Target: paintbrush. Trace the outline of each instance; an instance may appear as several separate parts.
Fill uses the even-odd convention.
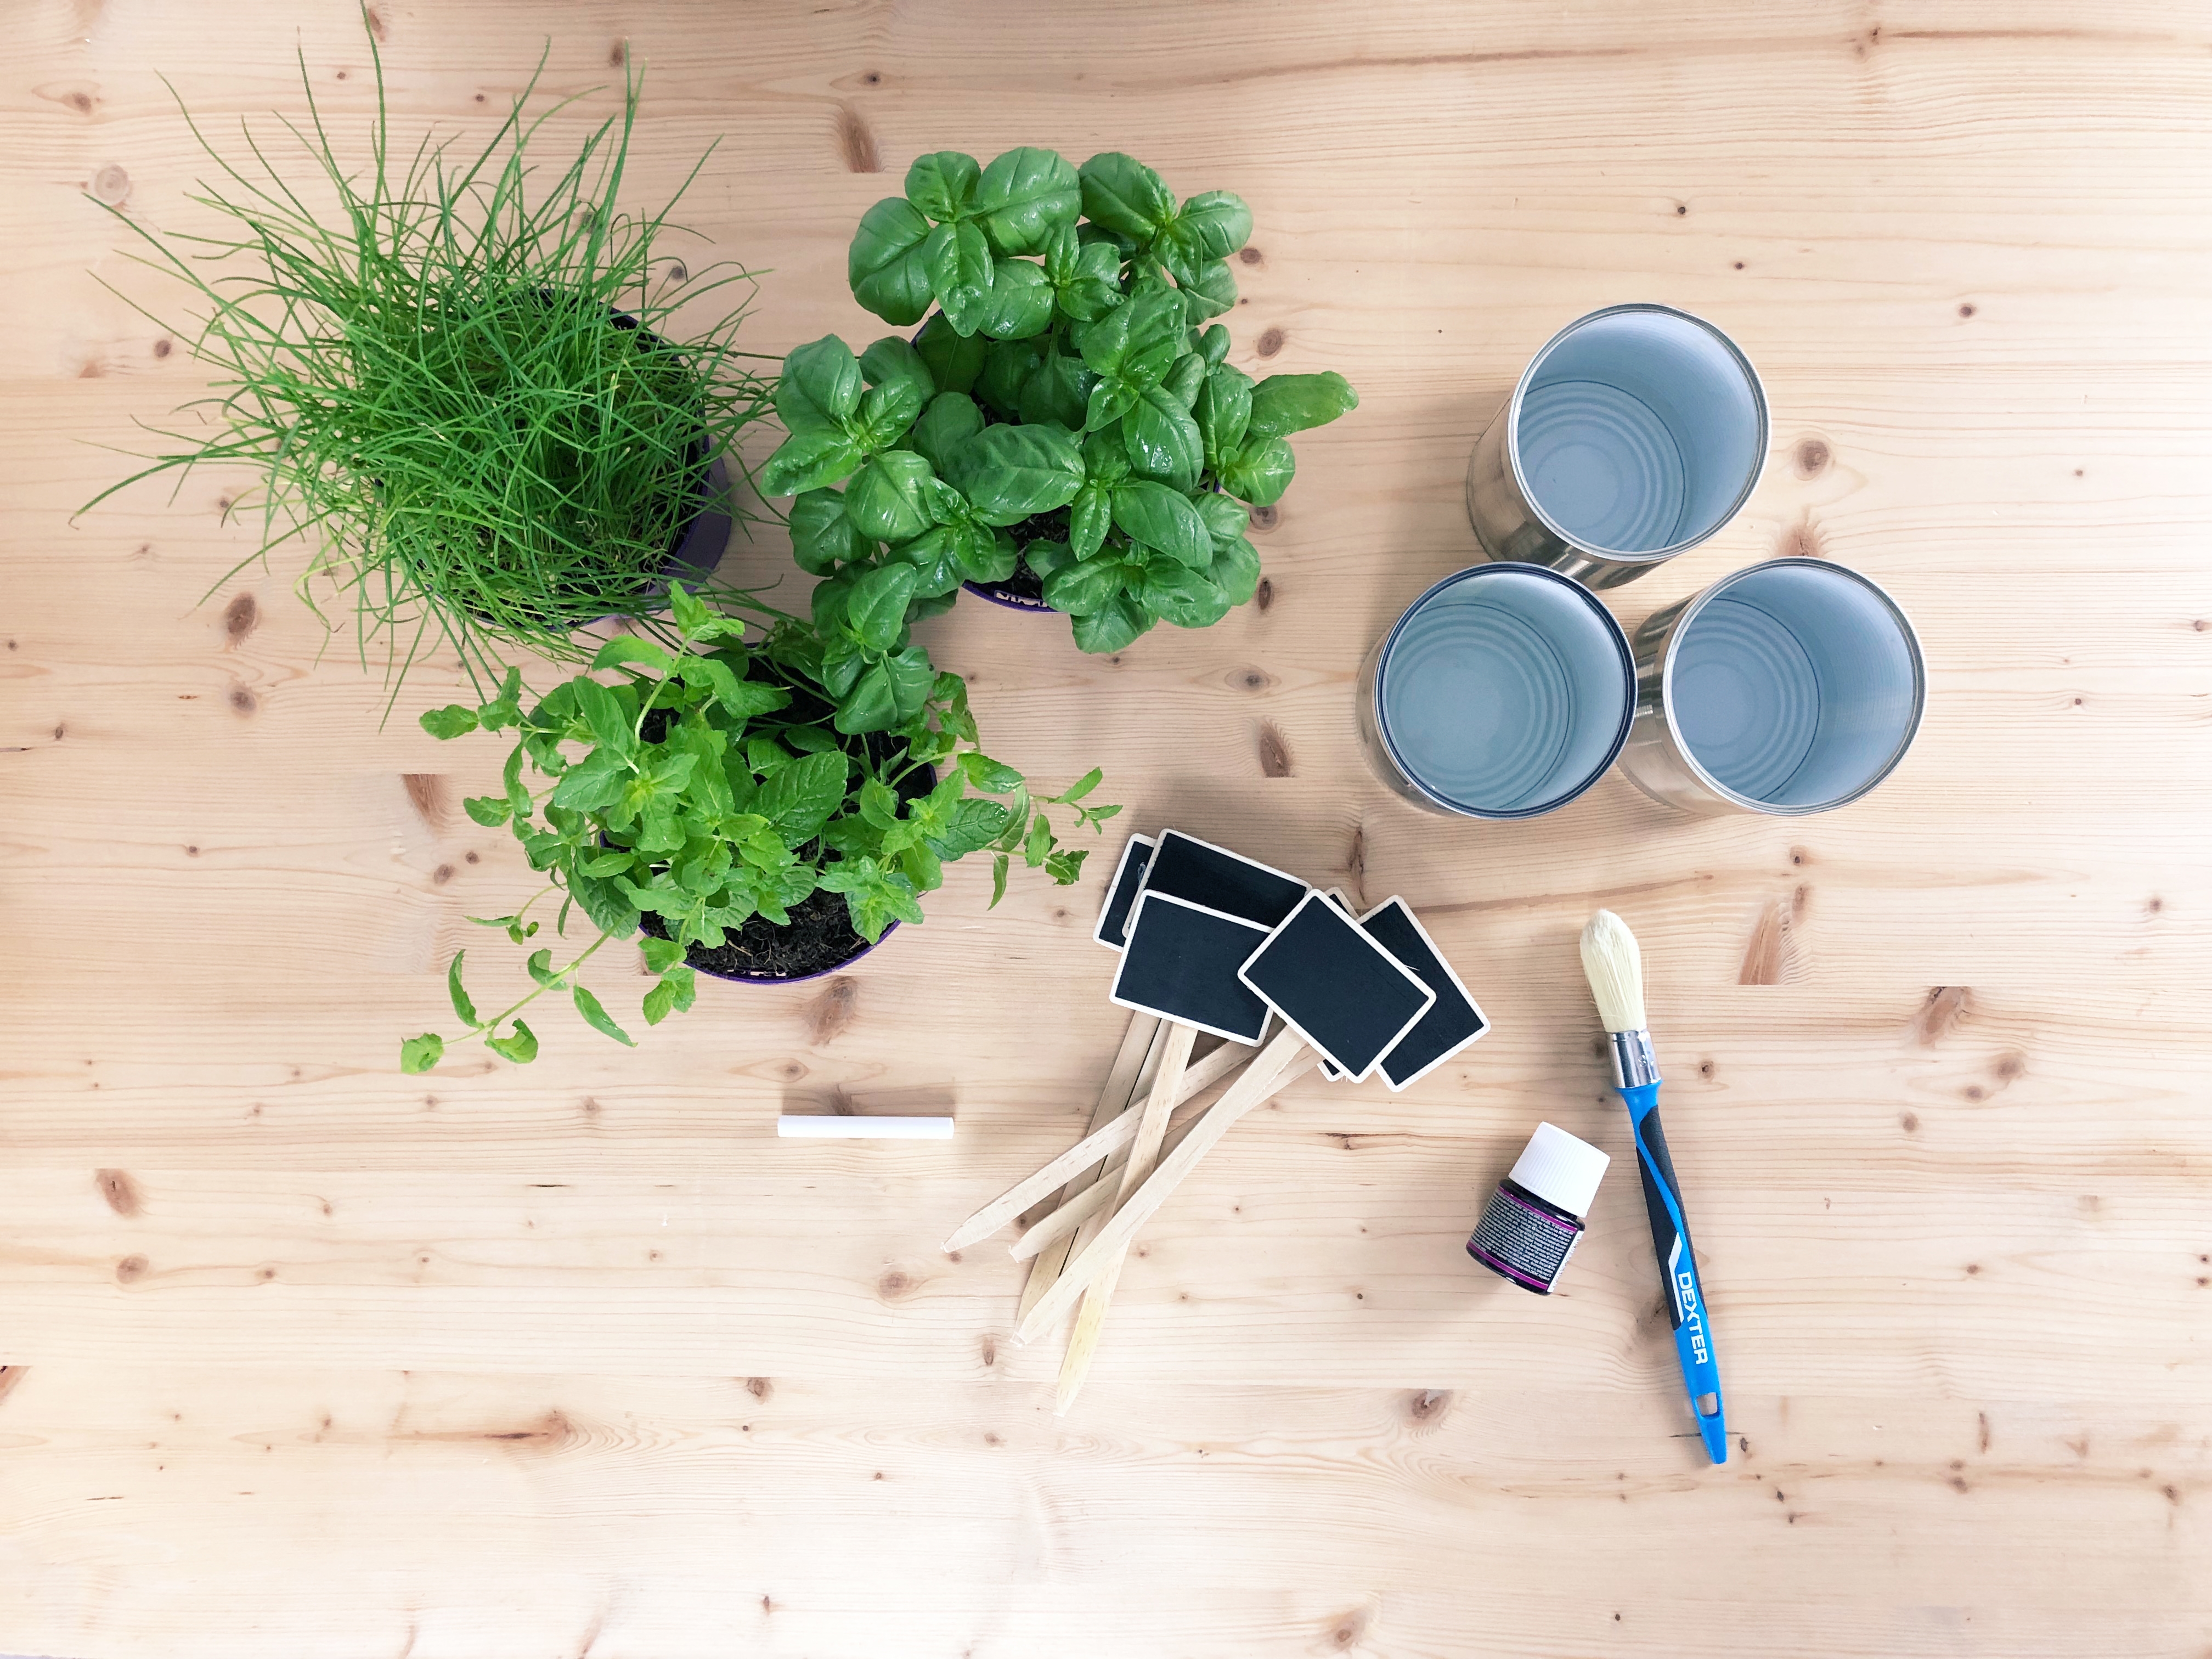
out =
[[[1679,1360],[1701,1437],[1713,1464],[1727,1460],[1726,1432],[1720,1382],[1703,1293],[1679,1186],[1656,1109],[1660,1078],[1646,1022],[1642,962],[1637,940],[1625,922],[1610,910],[1600,909],[1581,934],[1580,955],[1601,1018],[1610,1036],[1609,1050],[1616,1089],[1628,1107],[1654,1247],[1662,1272]]]

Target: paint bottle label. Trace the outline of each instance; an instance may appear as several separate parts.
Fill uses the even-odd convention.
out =
[[[1582,1222],[1508,1180],[1494,1193],[1466,1248],[1470,1256],[1518,1285],[1538,1294],[1549,1294],[1585,1228]]]

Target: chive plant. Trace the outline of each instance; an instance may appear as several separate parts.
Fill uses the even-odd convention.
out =
[[[191,198],[222,222],[208,234],[161,232],[111,207],[150,250],[131,257],[185,282],[203,313],[185,335],[217,377],[191,430],[151,429],[178,445],[88,504],[142,479],[215,462],[259,467],[260,548],[230,573],[296,543],[308,553],[298,589],[334,629],[348,611],[364,665],[375,645],[394,690],[410,665],[443,641],[480,685],[518,653],[584,661],[598,641],[572,637],[578,626],[605,616],[635,618],[655,632],[676,543],[702,506],[744,518],[714,459],[738,465],[737,437],[766,411],[769,388],[735,341],[754,289],[750,272],[724,262],[690,273],[664,248],[680,230],[668,217],[707,156],[660,210],[641,216],[617,205],[634,137],[641,84],[629,77],[622,111],[592,130],[557,173],[538,161],[550,121],[586,93],[531,111],[544,57],[489,141],[471,150],[429,137],[398,149],[374,36],[377,104],[366,166],[350,170],[333,143],[301,56],[307,125],[278,118],[305,159],[304,178],[288,174],[243,122],[236,164],[184,114],[215,171]],[[678,327],[678,307],[720,318],[701,330]]]

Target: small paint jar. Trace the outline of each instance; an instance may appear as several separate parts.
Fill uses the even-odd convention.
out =
[[[1584,1218],[1610,1161],[1608,1154],[1546,1121],[1539,1125],[1507,1177],[1499,1183],[1466,1247],[1470,1256],[1501,1276],[1534,1293],[1549,1295],[1586,1227]]]

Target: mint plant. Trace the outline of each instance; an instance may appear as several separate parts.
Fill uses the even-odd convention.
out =
[[[520,670],[510,668],[490,701],[434,709],[420,717],[425,731],[445,740],[477,731],[514,732],[501,793],[464,801],[475,823],[509,827],[548,885],[512,915],[472,919],[525,947],[538,938],[546,908],[558,938],[578,911],[594,937],[561,963],[543,943],[526,960],[532,989],[486,1017],[465,987],[462,952],[449,965],[448,993],[465,1033],[517,1063],[534,1059],[538,1041],[520,1012],[547,994],[567,998],[586,1024],[622,1043],[634,1042],[580,975],[609,940],[637,935],[654,981],[640,1010],[648,1026],[695,1002],[695,957],[793,924],[794,911],[837,895],[851,935],[872,945],[894,921],[922,922],[921,896],[942,884],[944,865],[986,850],[994,854],[994,907],[1003,896],[1015,857],[1064,885],[1077,881],[1087,852],[1061,848],[1044,806],[1069,807],[1076,827],[1097,829],[1121,809],[1083,804],[1102,777],[1095,769],[1060,794],[1035,799],[1021,773],[982,754],[961,679],[934,674],[908,714],[865,736],[841,732],[822,681],[823,645],[804,625],[785,620],[749,646],[744,620],[714,611],[679,583],[671,588],[672,641],[620,635],[602,645],[588,668],[526,708]],[[402,1043],[403,1069],[424,1073],[445,1054],[446,1038],[428,1032]]]
[[[817,623],[854,633],[856,673],[889,663],[913,621],[951,605],[961,582],[1004,583],[1024,565],[1086,652],[1117,651],[1162,621],[1206,627],[1254,595],[1260,574],[1247,509],[1279,501],[1295,473],[1290,434],[1328,422],[1358,405],[1352,386],[1337,373],[1251,378],[1225,362],[1231,336],[1214,319],[1236,303],[1229,258],[1249,237],[1250,211],[1234,194],[1208,191],[1178,203],[1156,173],[1124,154],[1100,154],[1077,169],[1053,151],[1024,147],[983,166],[955,151],[921,156],[908,172],[905,196],[880,201],[864,216],[850,249],[848,276],[859,302],[896,326],[927,320],[912,341],[890,336],[856,355],[834,335],[788,356],[774,405],[788,434],[759,475],[765,495],[788,495],[794,558],[817,577]]]

